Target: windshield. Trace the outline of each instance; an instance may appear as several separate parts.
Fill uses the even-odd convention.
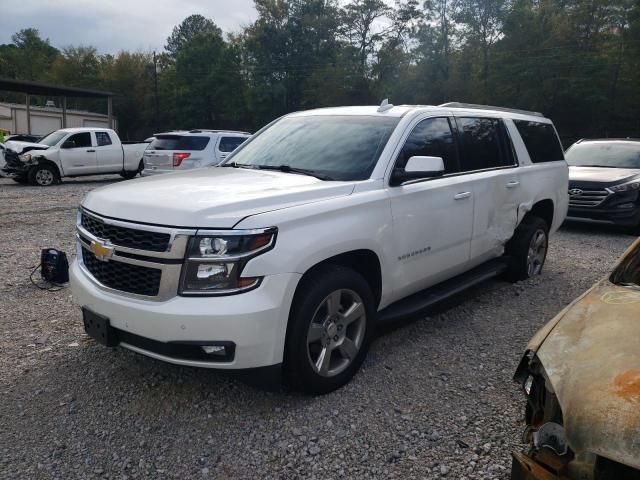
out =
[[[50,133],[40,139],[37,143],[46,145],[50,147],[55,145],[67,135],[67,132],[56,131],[51,133]]]
[[[569,165],[574,166],[596,166],[620,168],[636,168],[640,169],[640,142],[606,142],[590,142],[577,144],[573,146],[566,152],[565,156]]]
[[[400,119],[396,117],[355,116],[332,116],[319,115],[283,118],[257,136],[231,157],[227,164],[257,168],[268,166],[276,167],[283,166],[315,173],[336,180],[362,180],[369,177],[379,157],[391,134]]]

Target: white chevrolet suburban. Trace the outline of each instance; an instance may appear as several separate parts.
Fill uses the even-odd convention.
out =
[[[535,113],[471,105],[393,106],[384,102],[380,107],[330,108],[289,114],[275,121],[244,143],[220,166],[137,180],[92,190],[82,202],[77,221],[78,256],[71,269],[74,300],[82,307],[85,331],[104,345],[123,347],[173,364],[220,369],[258,369],[262,376],[276,372],[296,388],[313,393],[326,393],[346,383],[361,366],[377,324],[416,316],[435,303],[481,281],[502,274],[515,281],[540,273],[546,257],[549,235],[566,219],[568,170],[553,122]]]
[[[66,128],[55,131],[43,137],[36,143],[10,141],[6,143],[6,147],[21,155],[12,161],[7,161],[3,169],[4,175],[14,179],[17,183],[28,183],[39,186],[49,186],[59,182],[64,177],[72,177],[102,174],[118,174],[127,179],[132,178],[143,170],[143,154],[148,144],[144,142],[122,142],[114,129],[81,127],[81,128]]]

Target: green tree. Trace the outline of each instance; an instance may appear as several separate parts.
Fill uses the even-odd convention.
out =
[[[186,45],[193,42],[195,38],[202,35],[206,36],[221,37],[222,32],[215,24],[212,20],[208,19],[203,16],[198,14],[194,14],[187,17],[177,26],[173,30],[167,41],[165,49],[171,56],[175,57],[182,48]]]
[[[12,44],[0,46],[0,75],[15,78],[26,80],[42,80],[46,75],[53,62],[59,54],[58,50],[50,45],[49,40],[41,38],[37,29],[33,28],[27,28],[19,31],[12,35]]]

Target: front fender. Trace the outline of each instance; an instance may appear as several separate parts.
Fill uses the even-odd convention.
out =
[[[385,300],[391,292],[391,285],[386,274],[389,270],[385,267],[392,256],[390,245],[392,234],[392,222],[389,201],[384,192],[366,192],[264,213],[245,218],[235,228],[258,228],[274,226],[278,228],[278,235],[274,249],[251,260],[244,269],[244,276],[261,276],[279,273],[294,273],[303,274],[317,264],[334,256],[357,250],[369,250],[376,254],[380,263],[382,274],[382,286],[381,305],[385,305]]]

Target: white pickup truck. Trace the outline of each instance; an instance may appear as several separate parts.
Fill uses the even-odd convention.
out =
[[[38,143],[11,141],[6,142],[5,146],[19,154],[19,159],[15,161],[8,161],[2,169],[2,173],[20,183],[29,183],[33,185],[48,186],[59,182],[61,178],[101,174],[119,174],[126,178],[132,178],[143,170],[143,154],[149,142],[122,142],[114,130],[102,128],[68,128],[55,131],[40,139]]]
[[[566,219],[568,170],[554,125],[540,114],[459,104],[436,106],[383,106],[332,108],[290,114],[270,124],[238,148],[222,165],[104,187],[90,192],[82,202],[77,223],[78,255],[70,270],[74,300],[82,307],[85,331],[104,345],[122,347],[174,364],[223,369],[255,369],[264,377],[276,372],[296,388],[313,393],[326,393],[346,383],[358,371],[379,323],[418,316],[435,303],[498,274],[517,281],[542,272],[550,235]]]

